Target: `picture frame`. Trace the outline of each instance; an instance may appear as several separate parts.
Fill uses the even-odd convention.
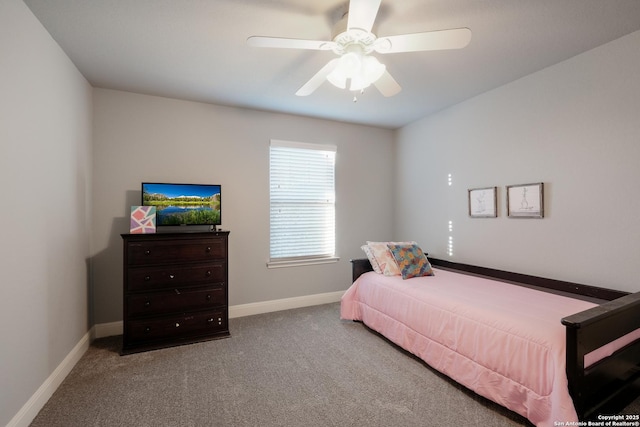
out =
[[[544,218],[544,185],[541,181],[540,183],[535,183],[515,185],[506,186],[507,210],[507,216],[511,218]]]
[[[130,225],[130,234],[149,234],[156,233],[156,206],[131,206]]]
[[[471,218],[497,218],[497,187],[493,187],[489,187],[469,189],[468,192],[468,213]]]

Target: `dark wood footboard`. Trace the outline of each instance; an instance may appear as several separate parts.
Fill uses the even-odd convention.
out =
[[[599,414],[615,414],[640,395],[640,339],[630,343],[604,359],[585,369],[584,355],[640,328],[640,292],[632,294],[626,292],[550,279],[430,258],[431,265],[466,274],[480,275],[518,285],[540,288],[550,292],[568,294],[580,298],[586,298],[601,305],[561,319],[562,324],[566,326],[566,370],[570,393],[580,421],[594,418]],[[352,260],[353,282],[362,274],[373,270],[367,258]]]
[[[640,340],[630,343],[613,354],[585,369],[584,356],[592,351],[633,331],[640,328],[640,291],[620,298],[562,319],[562,324],[566,326],[566,367],[570,393],[573,399],[576,410],[580,419],[588,419],[603,413],[615,414],[640,394]]]

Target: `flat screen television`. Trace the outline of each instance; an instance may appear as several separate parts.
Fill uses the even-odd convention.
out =
[[[142,182],[142,206],[156,206],[156,226],[163,226],[203,225],[211,226],[221,225],[221,185],[196,184],[156,183]]]

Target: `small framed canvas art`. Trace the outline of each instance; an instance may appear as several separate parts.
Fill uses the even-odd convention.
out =
[[[512,185],[506,187],[507,193],[507,216],[513,218],[544,218],[544,212],[543,183],[531,183],[533,184]]]
[[[497,187],[488,187],[484,188],[468,189],[468,198],[469,216],[473,218],[493,218],[497,217]]]
[[[156,206],[131,206],[130,227],[130,233],[135,234],[150,234],[156,232]]]

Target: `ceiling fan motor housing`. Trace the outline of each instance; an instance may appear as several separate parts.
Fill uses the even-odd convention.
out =
[[[354,50],[349,47],[355,45],[359,46],[364,55],[371,53],[374,49],[374,44],[377,38],[373,33],[359,28],[347,28],[348,14],[344,14],[346,15],[334,25],[332,33],[332,39],[335,44],[332,49],[336,54],[341,55]]]

